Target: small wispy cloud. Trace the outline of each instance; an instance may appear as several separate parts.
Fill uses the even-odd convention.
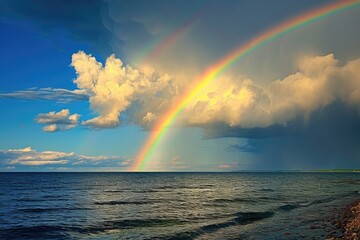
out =
[[[182,170],[189,169],[190,167],[189,165],[185,164],[183,160],[182,160],[180,156],[175,156],[171,159],[170,164],[170,166],[169,167],[174,170]]]
[[[112,167],[117,168],[122,167],[124,168],[131,164],[131,159],[125,157],[113,156],[93,156],[81,155],[70,152],[48,151],[39,152],[29,147],[21,149],[16,149],[0,150],[0,163],[10,167],[13,167],[17,165],[33,166],[50,165],[59,165],[65,168],[71,169],[83,167]]]
[[[49,124],[41,128],[44,130],[42,131],[50,132],[54,132],[63,130],[67,130],[73,128],[78,124],[80,116],[79,114],[74,114],[70,115],[70,113],[69,109],[64,109],[58,112],[53,111],[48,113],[39,113],[35,119],[36,122],[42,124]]]
[[[234,170],[238,168],[239,166],[240,165],[236,162],[231,162],[233,163],[225,164],[221,164],[217,165],[217,168],[221,170]]]
[[[243,152],[252,153],[256,152],[259,149],[257,149],[255,144],[254,141],[246,140],[248,141],[244,144],[231,144],[225,148],[225,150],[230,151],[239,151]]]
[[[54,101],[62,103],[66,103],[76,101],[88,101],[89,98],[85,91],[80,89],[72,90],[57,88],[38,88],[34,87],[29,89],[10,92],[6,92],[0,93],[0,98],[6,98],[24,100],[47,100]]]

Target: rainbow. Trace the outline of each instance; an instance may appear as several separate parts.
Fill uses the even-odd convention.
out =
[[[172,124],[180,113],[202,89],[238,60],[242,58],[249,53],[262,46],[280,37],[293,30],[301,27],[315,21],[336,13],[350,8],[360,3],[358,0],[343,0],[309,11],[280,24],[268,30],[244,44],[241,45],[205,70],[202,75],[195,80],[190,88],[186,92],[165,114],[156,124],[150,135],[138,153],[131,169],[133,171],[142,171],[155,148],[167,131],[168,127]]]

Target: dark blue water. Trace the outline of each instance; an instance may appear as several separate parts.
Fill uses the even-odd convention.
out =
[[[360,174],[344,173],[143,173],[0,173],[0,239],[213,239],[324,239],[332,229],[329,220],[335,210],[360,197]]]

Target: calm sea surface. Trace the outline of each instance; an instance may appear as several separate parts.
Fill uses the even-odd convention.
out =
[[[336,209],[360,197],[360,174],[352,173],[0,173],[0,239],[325,239],[333,227],[327,222]]]

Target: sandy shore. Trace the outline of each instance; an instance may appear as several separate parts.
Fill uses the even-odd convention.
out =
[[[332,219],[331,222],[333,224],[336,231],[336,234],[330,234],[327,238],[327,239],[332,240],[359,240],[360,238],[360,200],[359,200],[354,203],[347,206],[341,211],[337,215],[337,216]]]

